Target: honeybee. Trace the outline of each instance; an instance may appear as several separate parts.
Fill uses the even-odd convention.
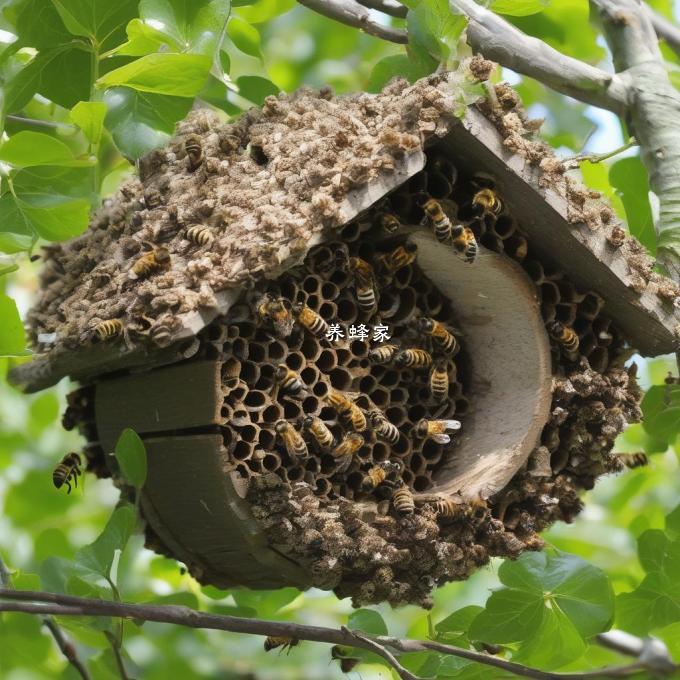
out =
[[[442,402],[448,397],[449,385],[449,379],[447,366],[447,362],[443,360],[438,360],[434,366],[430,378],[430,388],[433,399],[438,402]]]
[[[299,639],[293,637],[275,636],[268,636],[264,642],[264,650],[267,652],[280,647],[282,652],[283,650],[287,649],[289,654],[291,647],[299,645]]]
[[[361,432],[366,430],[367,426],[367,420],[362,410],[342,393],[336,390],[332,390],[327,398],[328,402],[337,412],[341,417],[345,418],[349,421],[356,432]]]
[[[397,354],[395,360],[395,365],[401,368],[429,368],[432,364],[432,357],[427,351],[420,349],[415,349],[411,348],[402,351]]]
[[[429,199],[422,206],[427,217],[434,227],[434,232],[437,239],[440,243],[447,243],[451,240],[452,232],[452,223],[444,212],[440,203],[433,199]]]
[[[437,516],[445,518],[453,518],[459,515],[462,509],[460,504],[449,498],[442,498],[433,503],[433,506]]]
[[[473,231],[469,228],[458,224],[452,227],[452,245],[457,255],[463,259],[467,263],[473,263],[477,257],[478,247]]]
[[[52,477],[54,486],[59,490],[65,483],[68,488],[68,495],[72,491],[71,480],[76,488],[78,476],[82,474],[80,467],[82,463],[80,456],[76,452],[71,452],[66,455],[54,469]]]
[[[160,206],[162,202],[162,196],[159,190],[154,188],[150,188],[145,191],[144,196],[144,204],[147,209],[153,209]]]
[[[388,344],[371,350],[368,356],[372,363],[379,364],[384,364],[390,362],[398,349],[398,345]]]
[[[364,438],[355,432],[351,432],[330,452],[337,463],[337,472],[343,472],[348,468],[352,461],[354,455],[364,444]]]
[[[186,231],[186,238],[190,241],[199,246],[208,246],[212,244],[214,240],[214,235],[210,228],[202,225],[196,225],[188,228]]]
[[[380,217],[380,224],[382,228],[385,233],[392,234],[396,232],[401,226],[399,219],[394,215],[390,213],[383,213]]]
[[[275,376],[276,384],[286,392],[294,396],[299,396],[304,388],[304,385],[297,373],[284,364],[279,364],[276,371]]]
[[[400,437],[400,433],[397,427],[387,419],[381,411],[376,409],[369,413],[370,422],[377,435],[382,439],[393,445],[397,443]]]
[[[299,459],[309,457],[307,446],[303,438],[291,424],[284,420],[279,420],[275,425],[275,430],[282,440],[289,456],[296,465],[299,461]]]
[[[376,259],[382,269],[388,276],[392,276],[400,269],[412,263],[416,260],[417,244],[408,241],[390,252],[379,255]]]
[[[572,328],[563,324],[558,321],[553,321],[548,323],[546,327],[550,336],[562,345],[566,351],[572,353],[577,351],[579,346],[579,338]]]
[[[480,497],[468,501],[467,515],[476,523],[479,524],[487,517],[489,509],[486,501]]]
[[[446,444],[450,443],[450,436],[445,433],[448,431],[458,431],[461,427],[461,423],[457,420],[452,419],[440,420],[430,420],[423,418],[416,425],[415,433],[418,437],[425,438],[431,438],[436,442],[440,444]]]
[[[195,135],[191,135],[185,140],[184,145],[188,160],[189,168],[192,172],[199,167],[203,161],[204,157],[203,149],[200,138]]]
[[[338,645],[334,645],[331,649],[331,659],[340,661],[340,670],[344,673],[349,673],[361,662],[360,658],[348,656],[351,650],[350,648],[344,648]]]
[[[293,306],[293,311],[296,316],[299,323],[310,332],[314,335],[318,337],[324,336],[328,332],[329,327],[325,320],[320,317],[316,312],[306,305],[300,303]]]
[[[648,456],[643,452],[639,452],[635,453],[621,453],[615,454],[618,460],[628,469],[633,469],[647,465],[649,461]]]
[[[503,209],[503,205],[501,200],[495,192],[495,191],[489,188],[484,188],[477,192],[473,197],[472,204],[477,207],[482,209],[484,215],[490,214],[498,216]]]
[[[364,260],[358,257],[349,257],[347,268],[350,272],[358,284],[363,287],[373,287],[375,276],[372,266]]]
[[[397,489],[392,498],[392,502],[395,510],[398,514],[403,515],[413,514],[415,507],[412,491],[406,486],[404,485]]]
[[[454,335],[442,324],[434,319],[423,317],[418,320],[417,324],[420,331],[425,333],[433,338],[439,346],[446,354],[453,355],[458,352],[458,343]]]
[[[119,319],[109,319],[111,320],[106,320],[99,323],[95,326],[92,332],[92,338],[95,342],[99,342],[112,339],[120,335],[123,331],[123,322]]]
[[[377,309],[377,300],[375,290],[373,287],[368,287],[364,288],[360,287],[356,290],[357,296],[357,304],[359,308],[364,314],[370,315]]]
[[[362,489],[365,491],[370,491],[376,488],[382,483],[394,484],[394,480],[401,472],[401,465],[393,461],[385,461],[375,465],[368,470],[365,477],[362,482]]]
[[[273,298],[267,294],[259,303],[257,307],[257,315],[260,321],[271,323],[277,335],[282,338],[288,337],[292,331],[294,323],[294,319],[292,315],[292,310],[290,302],[284,298]]]
[[[334,436],[330,430],[320,418],[314,416],[306,415],[302,422],[303,429],[311,433],[321,449],[328,451],[333,447],[335,440]]]
[[[133,280],[147,277],[160,270],[169,268],[171,261],[171,256],[169,250],[164,247],[154,247],[151,251],[143,255],[135,261],[128,273],[128,277]]]

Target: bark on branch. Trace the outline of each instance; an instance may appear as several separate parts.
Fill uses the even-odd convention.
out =
[[[676,282],[680,281],[680,135],[677,122],[680,118],[680,93],[671,85],[650,15],[640,0],[591,0],[591,5],[597,12],[602,23],[605,36],[612,52],[616,69],[628,80],[629,101],[628,116],[632,130],[640,146],[641,158],[648,171],[650,187],[660,200],[660,212],[658,224],[658,258]]]
[[[680,55],[680,28],[676,26],[649,6],[644,7],[652,23],[656,33],[659,38],[664,40],[668,45],[676,54]]]
[[[355,0],[298,0],[299,4],[303,5],[312,10],[329,18],[361,30],[376,37],[389,41],[402,44],[408,44],[408,39],[406,31],[379,24],[372,19],[368,9]]]
[[[41,592],[0,589],[0,610],[42,615],[77,616],[103,616],[159,622],[190,627],[266,636],[281,636],[364,649],[378,654],[392,666],[402,680],[420,680],[398,662],[394,652],[415,652],[430,651],[462,658],[505,670],[518,676],[540,680],[588,680],[592,678],[622,677],[647,667],[641,656],[635,664],[578,673],[561,674],[543,671],[482,653],[427,640],[407,640],[383,636],[369,636],[344,628],[338,629],[285,622],[243,618],[199,612],[185,606],[131,604]],[[671,672],[677,672],[680,666],[672,664]]]

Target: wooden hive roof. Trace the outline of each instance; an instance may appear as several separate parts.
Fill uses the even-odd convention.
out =
[[[67,375],[81,381],[120,368],[166,364],[183,358],[194,335],[215,317],[226,312],[245,288],[261,277],[273,278],[298,263],[313,246],[336,235],[338,230],[425,167],[425,148],[436,144],[465,172],[489,174],[540,256],[565,272],[574,283],[602,295],[606,310],[636,349],[649,356],[674,351],[678,324],[678,286],[653,271],[653,263],[635,239],[617,240],[620,225],[609,206],[571,177],[549,147],[535,137],[514,92],[508,86],[497,85],[494,106],[485,103],[467,108],[462,119],[453,115],[460,98],[457,79],[444,74],[423,79],[410,87],[405,81],[394,81],[380,93],[333,97],[329,91],[303,89],[289,96],[269,97],[261,109],[252,109],[234,124],[223,124],[216,114],[198,110],[177,126],[177,133],[167,147],[153,152],[139,163],[139,174],[102,205],[84,235],[47,249],[40,296],[28,319],[37,358],[13,371],[12,380],[28,391],[40,390]],[[120,318],[132,329],[142,318],[158,342],[90,343],[93,326],[109,318]],[[171,252],[171,269],[144,281],[130,280],[129,269],[142,252],[144,242],[161,242]],[[185,239],[184,228],[193,224],[210,226],[217,235],[210,247],[196,248]],[[204,161],[196,168],[187,156],[187,146],[199,142]]]

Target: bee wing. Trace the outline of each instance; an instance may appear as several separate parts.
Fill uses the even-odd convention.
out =
[[[445,425],[446,430],[456,431],[460,429],[461,425],[460,421],[454,419],[442,420]]]
[[[447,444],[451,441],[449,436],[445,434],[434,434],[436,435],[432,435],[432,439],[436,442],[440,444]]]

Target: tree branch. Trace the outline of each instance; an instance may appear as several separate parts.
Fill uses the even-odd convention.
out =
[[[402,680],[419,680],[401,665],[390,650],[401,652],[433,651],[442,654],[455,656],[505,670],[519,676],[541,680],[587,680],[591,678],[620,677],[647,667],[641,656],[636,664],[581,673],[563,674],[537,670],[507,660],[471,650],[459,648],[432,641],[405,640],[383,636],[368,636],[346,628],[336,629],[286,622],[234,617],[200,612],[184,606],[162,605],[138,605],[41,592],[6,590],[0,591],[0,610],[42,615],[79,616],[106,616],[127,619],[137,619],[184,626],[266,636],[279,636],[365,649],[378,654],[388,662]],[[673,664],[673,672],[677,671],[680,667]]]
[[[673,51],[680,56],[680,28],[675,25],[663,16],[647,5],[645,5],[645,9],[658,37],[664,40]]]
[[[389,27],[373,21],[368,10],[355,0],[297,0],[300,4],[326,17],[356,28],[376,37],[389,41],[402,44],[408,44],[408,39],[406,31]]]
[[[676,282],[680,282],[680,192],[680,135],[677,124],[680,114],[680,93],[671,84],[660,49],[652,21],[641,0],[591,0],[591,5],[598,14],[617,69],[630,83],[629,119],[632,130],[640,146],[641,158],[648,171],[650,186],[659,199],[660,213],[657,227],[658,237],[658,258]]]
[[[377,10],[394,17],[399,18],[406,18],[409,9],[396,0],[358,0],[359,3],[365,7]]]
[[[83,663],[78,657],[75,645],[66,637],[61,629],[51,616],[43,616],[41,620],[42,624],[48,629],[63,655],[79,674],[82,680],[92,680],[88,670]],[[21,592],[19,591],[14,591],[10,573],[4,561],[0,558],[0,584],[1,592]]]
[[[449,7],[453,13],[465,15],[468,19],[467,40],[472,48],[485,57],[526,76],[532,77],[557,91],[589,104],[623,115],[628,97],[626,84],[621,78],[561,53],[540,40],[525,34],[501,17],[472,0],[449,0]]]

